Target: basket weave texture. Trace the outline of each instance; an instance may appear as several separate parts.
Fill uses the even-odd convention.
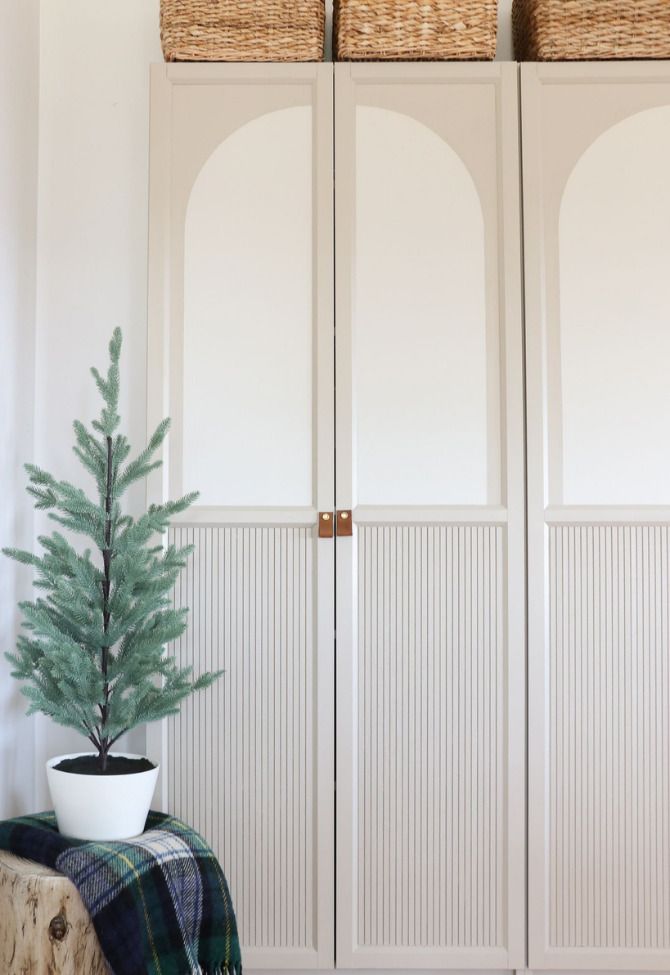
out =
[[[512,14],[515,53],[518,60],[554,61],[559,60],[643,59],[670,58],[670,0],[514,0]]]
[[[495,57],[497,29],[497,0],[334,0],[334,50],[336,59],[345,61],[356,60],[489,60]]]
[[[321,61],[324,55],[325,15],[325,0],[160,0],[160,28],[162,49],[166,61]]]

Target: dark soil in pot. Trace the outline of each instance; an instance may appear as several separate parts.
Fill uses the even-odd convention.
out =
[[[53,768],[59,771],[87,775],[120,775],[140,773],[154,769],[155,765],[145,758],[132,758],[110,755],[107,759],[107,769],[103,772],[100,767],[98,755],[84,755],[74,758],[65,759]]]

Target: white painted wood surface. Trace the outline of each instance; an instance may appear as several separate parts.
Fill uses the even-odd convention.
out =
[[[668,560],[670,558],[670,480],[663,473],[667,468],[667,438],[657,433],[653,456],[648,453],[647,431],[666,423],[667,410],[655,411],[666,394],[669,367],[664,341],[649,343],[648,330],[670,327],[666,273],[648,283],[636,302],[625,294],[635,272],[647,221],[653,234],[664,233],[670,247],[670,226],[654,230],[657,213],[670,207],[670,181],[656,178],[651,199],[644,185],[659,160],[647,158],[641,143],[667,141],[670,72],[667,64],[522,65],[527,385],[528,394],[528,520],[529,520],[529,964],[534,969],[666,970],[670,968],[670,774]],[[586,248],[579,268],[569,261],[563,282],[560,242],[571,238],[566,221],[580,219],[580,201],[571,197],[577,186],[585,212],[609,193],[612,233],[620,249],[630,239],[629,268],[610,267],[611,248]],[[636,416],[632,443],[630,429],[617,436],[616,411],[609,418],[601,416],[603,402],[619,397]],[[589,290],[593,280],[610,281],[622,307],[630,303],[623,320],[606,295],[599,304]],[[586,361],[594,371],[592,343],[597,335],[602,351],[594,379],[578,378]],[[588,479],[578,468],[589,462],[584,450],[600,424],[601,430]],[[595,172],[589,166],[603,137],[611,148]],[[590,311],[587,320],[573,297],[585,294]],[[625,207],[629,194],[639,193],[639,206]],[[640,356],[647,354],[648,368],[639,370]],[[581,443],[577,416],[584,414]],[[589,227],[590,236],[605,228]],[[647,484],[641,474],[649,464]]]
[[[337,65],[336,72],[337,358],[337,506],[354,510],[354,537],[337,541],[337,933],[338,967],[504,969],[525,965],[525,657],[523,445],[517,70],[513,65]],[[535,970],[670,970],[670,845],[668,755],[668,583],[670,496],[663,490],[664,457],[650,456],[651,490],[604,493],[580,488],[578,400],[585,387],[574,367],[585,329],[560,330],[585,285],[574,262],[569,285],[560,276],[561,205],[570,176],[600,136],[630,118],[670,105],[670,76],[664,64],[523,66],[523,93],[529,479],[530,824],[529,963]],[[192,627],[178,650],[202,668],[222,663],[230,673],[153,740],[167,760],[162,796],[214,841],[238,894],[247,968],[333,966],[333,544],[313,538],[318,510],[333,510],[332,67],[186,65],[156,68],[153,99],[149,423],[176,409],[178,445],[181,402],[183,220],[189,188],[206,156],[238,127],[268,111],[311,105],[314,155],[313,268],[312,493],[273,506],[205,504],[178,521],[173,537],[196,540],[197,552],[177,596],[193,606]],[[364,336],[375,302],[361,315],[365,262],[358,266],[356,118],[374,120],[376,111],[426,127],[469,169],[481,203],[485,260],[486,485],[448,484],[438,466],[421,485],[421,450],[442,449],[457,462],[454,434],[416,445],[392,489],[393,433],[407,437],[400,419],[361,396],[361,378],[383,390],[389,366],[402,378],[402,357],[420,332],[406,310],[385,337],[381,321]],[[182,489],[182,462],[173,446],[167,469],[150,483],[152,500]],[[188,759],[213,725],[220,729],[205,764],[194,769]],[[423,391],[394,383],[411,427],[412,399]],[[627,403],[650,403],[655,395],[652,381],[637,400],[634,383],[623,391]],[[616,328],[608,354],[625,355],[626,328]],[[601,471],[620,463],[600,441]],[[637,172],[633,145],[620,172]],[[384,286],[384,263],[374,269],[376,289]],[[616,164],[599,189],[617,185]],[[436,340],[436,383],[444,350]],[[360,434],[368,465],[361,480]],[[421,179],[407,154],[407,176]],[[433,312],[440,293],[425,291]],[[653,312],[663,324],[661,293]],[[656,361],[647,376],[664,375]],[[655,138],[650,115],[643,129]]]
[[[316,539],[317,511],[333,511],[333,332],[332,69],[325,65],[155,65],[152,104],[149,338],[149,428],[168,413],[174,420],[164,468],[149,483],[149,501],[192,490],[193,458],[184,456],[183,435],[200,416],[211,456],[202,472],[208,487],[202,502],[177,521],[170,538],[196,547],[175,595],[178,604],[191,606],[189,630],[176,649],[180,660],[199,670],[226,668],[220,683],[188,702],[181,713],[151,735],[150,749],[164,764],[160,794],[167,809],[189,821],[210,840],[231,883],[247,968],[313,968],[333,966],[334,811],[333,631],[334,543]],[[253,213],[241,213],[233,186],[222,186],[213,221],[195,205],[186,233],[192,189],[210,164],[225,172],[233,165],[242,201],[261,187]],[[286,164],[273,168],[273,148],[262,135],[288,112],[298,127],[294,133],[306,158],[295,160],[300,186]],[[248,260],[244,275],[234,272],[241,256],[227,245],[241,219],[249,219],[239,241],[251,251],[257,234],[260,261]],[[254,416],[228,399],[240,377],[252,393],[260,382]],[[280,197],[301,195],[302,222],[297,236]],[[208,257],[207,280],[198,284],[203,267],[197,266],[194,295],[184,274],[197,253]],[[281,281],[271,279],[271,253],[280,238],[286,238]],[[292,468],[294,429],[297,407],[301,463]],[[198,388],[195,357],[199,356],[207,382]],[[301,308],[299,327],[287,319]],[[200,309],[206,291],[210,304]]]
[[[504,941],[504,719],[504,533],[501,527],[460,525],[424,526],[360,525],[357,543],[358,617],[356,682],[358,739],[354,764],[358,770],[357,845],[357,928],[360,945],[365,948],[402,946],[468,949]]]
[[[670,856],[668,802],[670,798],[670,682],[668,596],[669,526],[602,525],[552,526],[549,532],[549,648],[548,849],[550,861],[548,908],[550,945],[659,950],[670,946],[670,898],[667,869]]]
[[[471,172],[453,147],[431,126],[405,112],[394,111],[373,100],[355,105],[355,155],[356,209],[353,247],[356,261],[355,296],[352,315],[355,350],[352,368],[352,391],[356,420],[354,455],[358,504],[414,505],[487,503],[499,494],[499,430],[489,414],[490,400],[496,401],[497,340],[487,333],[486,236],[480,196]],[[336,194],[342,185],[336,171]]]
[[[227,506],[295,506],[312,504],[313,437],[312,396],[313,319],[312,264],[313,258],[312,105],[300,104],[263,114],[235,130],[213,151],[196,176],[187,205],[184,232],[183,393],[182,424],[176,428],[173,447],[181,457],[183,486],[198,484],[201,504]],[[259,476],[259,472],[271,472],[271,477]]]
[[[337,539],[337,960],[342,968],[509,968],[525,963],[524,796],[525,717],[523,412],[516,69],[513,65],[341,65],[336,65],[337,507],[354,510],[354,537]],[[452,220],[447,229],[452,238],[467,237],[469,252],[483,254],[483,291],[474,303],[455,288],[445,295],[439,275],[448,281],[459,264],[436,230],[427,242],[407,214],[405,197],[428,209],[431,201]],[[379,220],[364,211],[376,160],[375,126],[397,129],[397,160],[387,162],[395,181],[379,173],[386,195],[376,193]],[[475,226],[459,226],[473,211],[448,195],[463,192],[463,167],[478,199]],[[466,380],[473,386],[454,412],[438,385]],[[418,165],[405,141],[417,128],[434,155]],[[422,176],[442,166],[439,200],[422,198]],[[422,385],[412,370],[414,342],[431,361]],[[423,402],[437,404],[437,415],[419,431]],[[458,437],[471,429],[466,452],[483,444],[483,453],[466,458]],[[459,328],[482,329],[476,341],[458,341]],[[384,394],[371,400],[369,383]],[[453,381],[454,362],[462,373]]]
[[[168,808],[202,832],[221,855],[246,946],[307,954],[316,943],[315,911],[319,835],[315,815],[317,777],[314,760],[318,744],[320,722],[314,692],[317,674],[314,583],[317,552],[313,529],[288,527],[178,526],[170,531],[170,543],[195,546],[195,552],[175,591],[175,607],[190,606],[189,630],[174,647],[180,664],[192,663],[197,673],[218,667],[226,670],[223,678],[209,689],[184,703],[180,714],[168,720],[166,759]]]

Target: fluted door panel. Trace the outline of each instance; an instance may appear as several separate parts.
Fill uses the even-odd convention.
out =
[[[549,662],[548,820],[549,945],[554,946],[647,950],[670,949],[670,893],[667,868],[670,859],[670,533],[667,526],[552,525],[549,538],[550,657]]]
[[[358,671],[357,888],[359,944],[366,947],[494,948],[504,943],[505,750],[502,730],[505,724],[504,529],[498,526],[384,526],[361,526],[358,535]]]
[[[192,663],[196,671],[224,669],[224,677],[209,689],[188,700],[179,715],[169,719],[167,736],[168,804],[170,811],[190,823],[210,840],[231,885],[243,941],[259,948],[308,949],[315,941],[312,910],[316,864],[315,827],[316,807],[313,760],[315,745],[313,702],[315,631],[313,575],[314,541],[311,529],[194,527],[178,526],[171,531],[171,543],[196,547],[175,591],[175,607],[190,606],[189,628],[174,649],[181,665]]]

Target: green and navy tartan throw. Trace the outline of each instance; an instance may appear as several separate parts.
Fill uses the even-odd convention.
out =
[[[224,874],[211,849],[197,833],[175,818],[153,811],[148,816],[145,833],[135,839],[117,842],[94,842],[68,839],[58,832],[54,814],[50,812],[0,822],[0,848],[45,865],[65,874],[76,886],[91,917],[104,955],[114,975],[242,975],[241,956],[233,907]]]

